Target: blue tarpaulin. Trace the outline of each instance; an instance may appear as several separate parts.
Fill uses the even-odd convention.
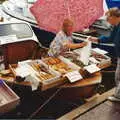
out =
[[[108,8],[117,7],[119,7],[120,9],[120,0],[106,0],[106,2],[108,6]]]
[[[0,85],[3,84],[3,80],[0,79]]]

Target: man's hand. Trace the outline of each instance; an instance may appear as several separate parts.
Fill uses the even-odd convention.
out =
[[[81,42],[83,43],[79,43],[81,47],[83,47],[87,45],[89,43],[85,42]]]
[[[87,40],[90,40],[92,42],[97,42],[98,44],[99,40],[97,37],[91,37]]]

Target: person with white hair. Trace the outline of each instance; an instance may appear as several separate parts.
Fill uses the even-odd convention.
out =
[[[65,19],[62,26],[62,30],[59,31],[54,39],[50,45],[50,50],[49,48],[48,54],[49,56],[53,56],[55,57],[59,55],[64,54],[64,52],[68,51],[70,49],[75,49],[83,47],[87,45],[87,42],[75,43],[73,42],[72,37],[73,27],[74,25],[72,20],[67,18],[68,19]]]

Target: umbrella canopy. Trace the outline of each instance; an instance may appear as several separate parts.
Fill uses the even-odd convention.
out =
[[[45,30],[56,33],[57,32],[61,29],[63,21],[67,18],[71,18],[74,22],[75,23],[74,30],[75,31],[79,31],[83,29],[88,27],[97,19],[103,15],[103,0],[38,0],[30,9],[33,14],[35,17],[38,23],[39,27],[44,29]]]

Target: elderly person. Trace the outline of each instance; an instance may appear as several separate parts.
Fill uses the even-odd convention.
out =
[[[120,9],[118,8],[112,8],[106,13],[107,19],[107,20],[110,24],[114,26],[113,31],[112,31],[110,36],[109,37],[105,37],[103,36],[99,38],[95,38],[91,37],[90,40],[96,42],[113,42],[115,44],[115,48],[117,57],[117,66],[115,76],[116,88],[116,92],[115,90],[114,96],[109,97],[108,99],[112,101],[120,101]]]
[[[69,19],[65,19],[63,23],[62,30],[59,32],[58,32],[56,36],[52,42],[50,46],[50,48],[48,52],[48,55],[51,56],[55,56],[55,57],[59,55],[64,54],[64,52],[65,52],[70,49],[74,49],[83,47],[87,45],[87,44],[86,42],[78,43],[73,43],[72,38],[73,26],[74,26],[72,21]]]
[[[114,42],[114,37],[115,39],[117,29],[116,28],[119,23],[119,19],[118,21],[115,19],[119,18],[120,13],[120,9],[115,7],[115,8],[108,9],[110,10],[106,12],[106,16],[107,22],[111,23],[110,24],[114,26],[114,28],[111,33],[110,36],[101,36],[97,38],[98,37],[90,37],[90,39],[89,40],[93,42],[102,43],[109,43]]]

